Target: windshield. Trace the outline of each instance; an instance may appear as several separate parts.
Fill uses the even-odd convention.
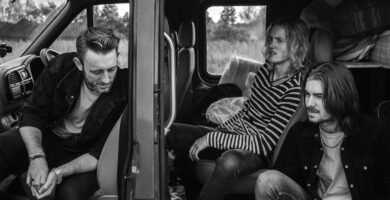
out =
[[[67,0],[0,0],[0,42],[12,47],[12,53],[8,53],[4,58],[0,58],[0,63],[3,63],[7,61],[20,56],[42,30],[46,25],[46,24],[52,20],[65,5]]]

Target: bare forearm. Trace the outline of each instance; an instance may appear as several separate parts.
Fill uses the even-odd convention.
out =
[[[61,172],[62,176],[65,177],[75,174],[92,171],[96,169],[98,160],[94,157],[88,153],[86,153],[67,163],[63,165],[57,167]]]
[[[27,150],[29,154],[45,153],[44,152],[42,146],[42,134],[40,130],[34,127],[28,126],[24,127],[22,127],[19,129],[23,140],[25,144]]]

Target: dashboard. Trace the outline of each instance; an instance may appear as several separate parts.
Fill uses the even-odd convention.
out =
[[[34,86],[34,82],[45,67],[42,61],[39,56],[33,55],[25,55],[27,56],[20,57],[0,65],[0,129],[0,133],[10,128],[17,126],[19,115],[19,110],[22,105],[24,100],[31,94]]]

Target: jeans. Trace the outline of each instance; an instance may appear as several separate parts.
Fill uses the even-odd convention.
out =
[[[233,149],[224,151],[211,148],[207,148],[199,153],[199,158],[216,160],[216,164],[215,169],[202,188],[197,199],[200,200],[216,200],[223,199],[237,179],[238,177],[252,173],[262,168],[267,168],[266,159],[247,151],[239,149]],[[191,146],[195,141],[197,139],[205,135],[210,131],[216,131],[216,129],[207,127],[182,124],[175,124],[171,127],[171,131],[167,137],[167,141],[168,149],[172,149],[176,154],[175,165],[183,175],[186,190],[187,198],[192,200],[199,193],[198,188],[193,189],[197,182],[194,173],[193,162],[190,161],[188,157],[188,153]]]
[[[28,154],[18,128],[10,130],[0,134],[0,181],[2,180],[11,174],[20,175],[28,169],[29,163]],[[81,200],[88,199],[98,188],[96,173],[95,171],[68,176],[63,179],[62,183],[56,186],[56,200]],[[61,139],[60,139],[49,132],[44,132],[42,135],[42,145],[44,149],[49,169],[59,166],[72,160],[85,153],[86,152],[71,152],[64,149],[66,148],[61,148]],[[31,195],[29,188],[24,188],[28,195]],[[25,179],[21,181],[25,184]]]
[[[286,175],[276,170],[267,170],[260,174],[257,180],[255,188],[255,194],[256,200],[309,200],[311,199],[306,191],[297,183]]]

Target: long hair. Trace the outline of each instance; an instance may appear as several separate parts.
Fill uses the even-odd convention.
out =
[[[330,62],[332,63],[322,63],[315,66],[310,69],[306,76],[302,85],[302,90],[304,91],[305,86],[308,79],[313,80],[317,80],[321,82],[324,90],[323,93],[324,109],[329,113],[336,119],[341,130],[345,132],[346,134],[352,130],[353,124],[356,117],[359,112],[359,99],[358,94],[353,76],[348,68],[344,65],[340,63]],[[304,94],[302,91],[302,100],[305,101]]]
[[[89,49],[95,52],[102,53],[106,53],[115,49],[118,54],[118,47],[120,39],[115,35],[112,29],[110,29],[99,27],[91,27],[79,35],[76,41],[76,48],[79,59],[82,59],[87,49]]]
[[[288,17],[283,18],[279,18],[273,21],[268,27],[266,33],[267,36],[265,44],[266,49],[265,56],[267,59],[269,51],[269,46],[270,44],[268,38],[271,31],[273,27],[278,26],[284,29],[286,33],[286,37],[288,49],[289,57],[294,67],[299,70],[305,69],[305,63],[308,57],[310,49],[309,35],[309,31],[306,25],[303,21],[298,18]]]

